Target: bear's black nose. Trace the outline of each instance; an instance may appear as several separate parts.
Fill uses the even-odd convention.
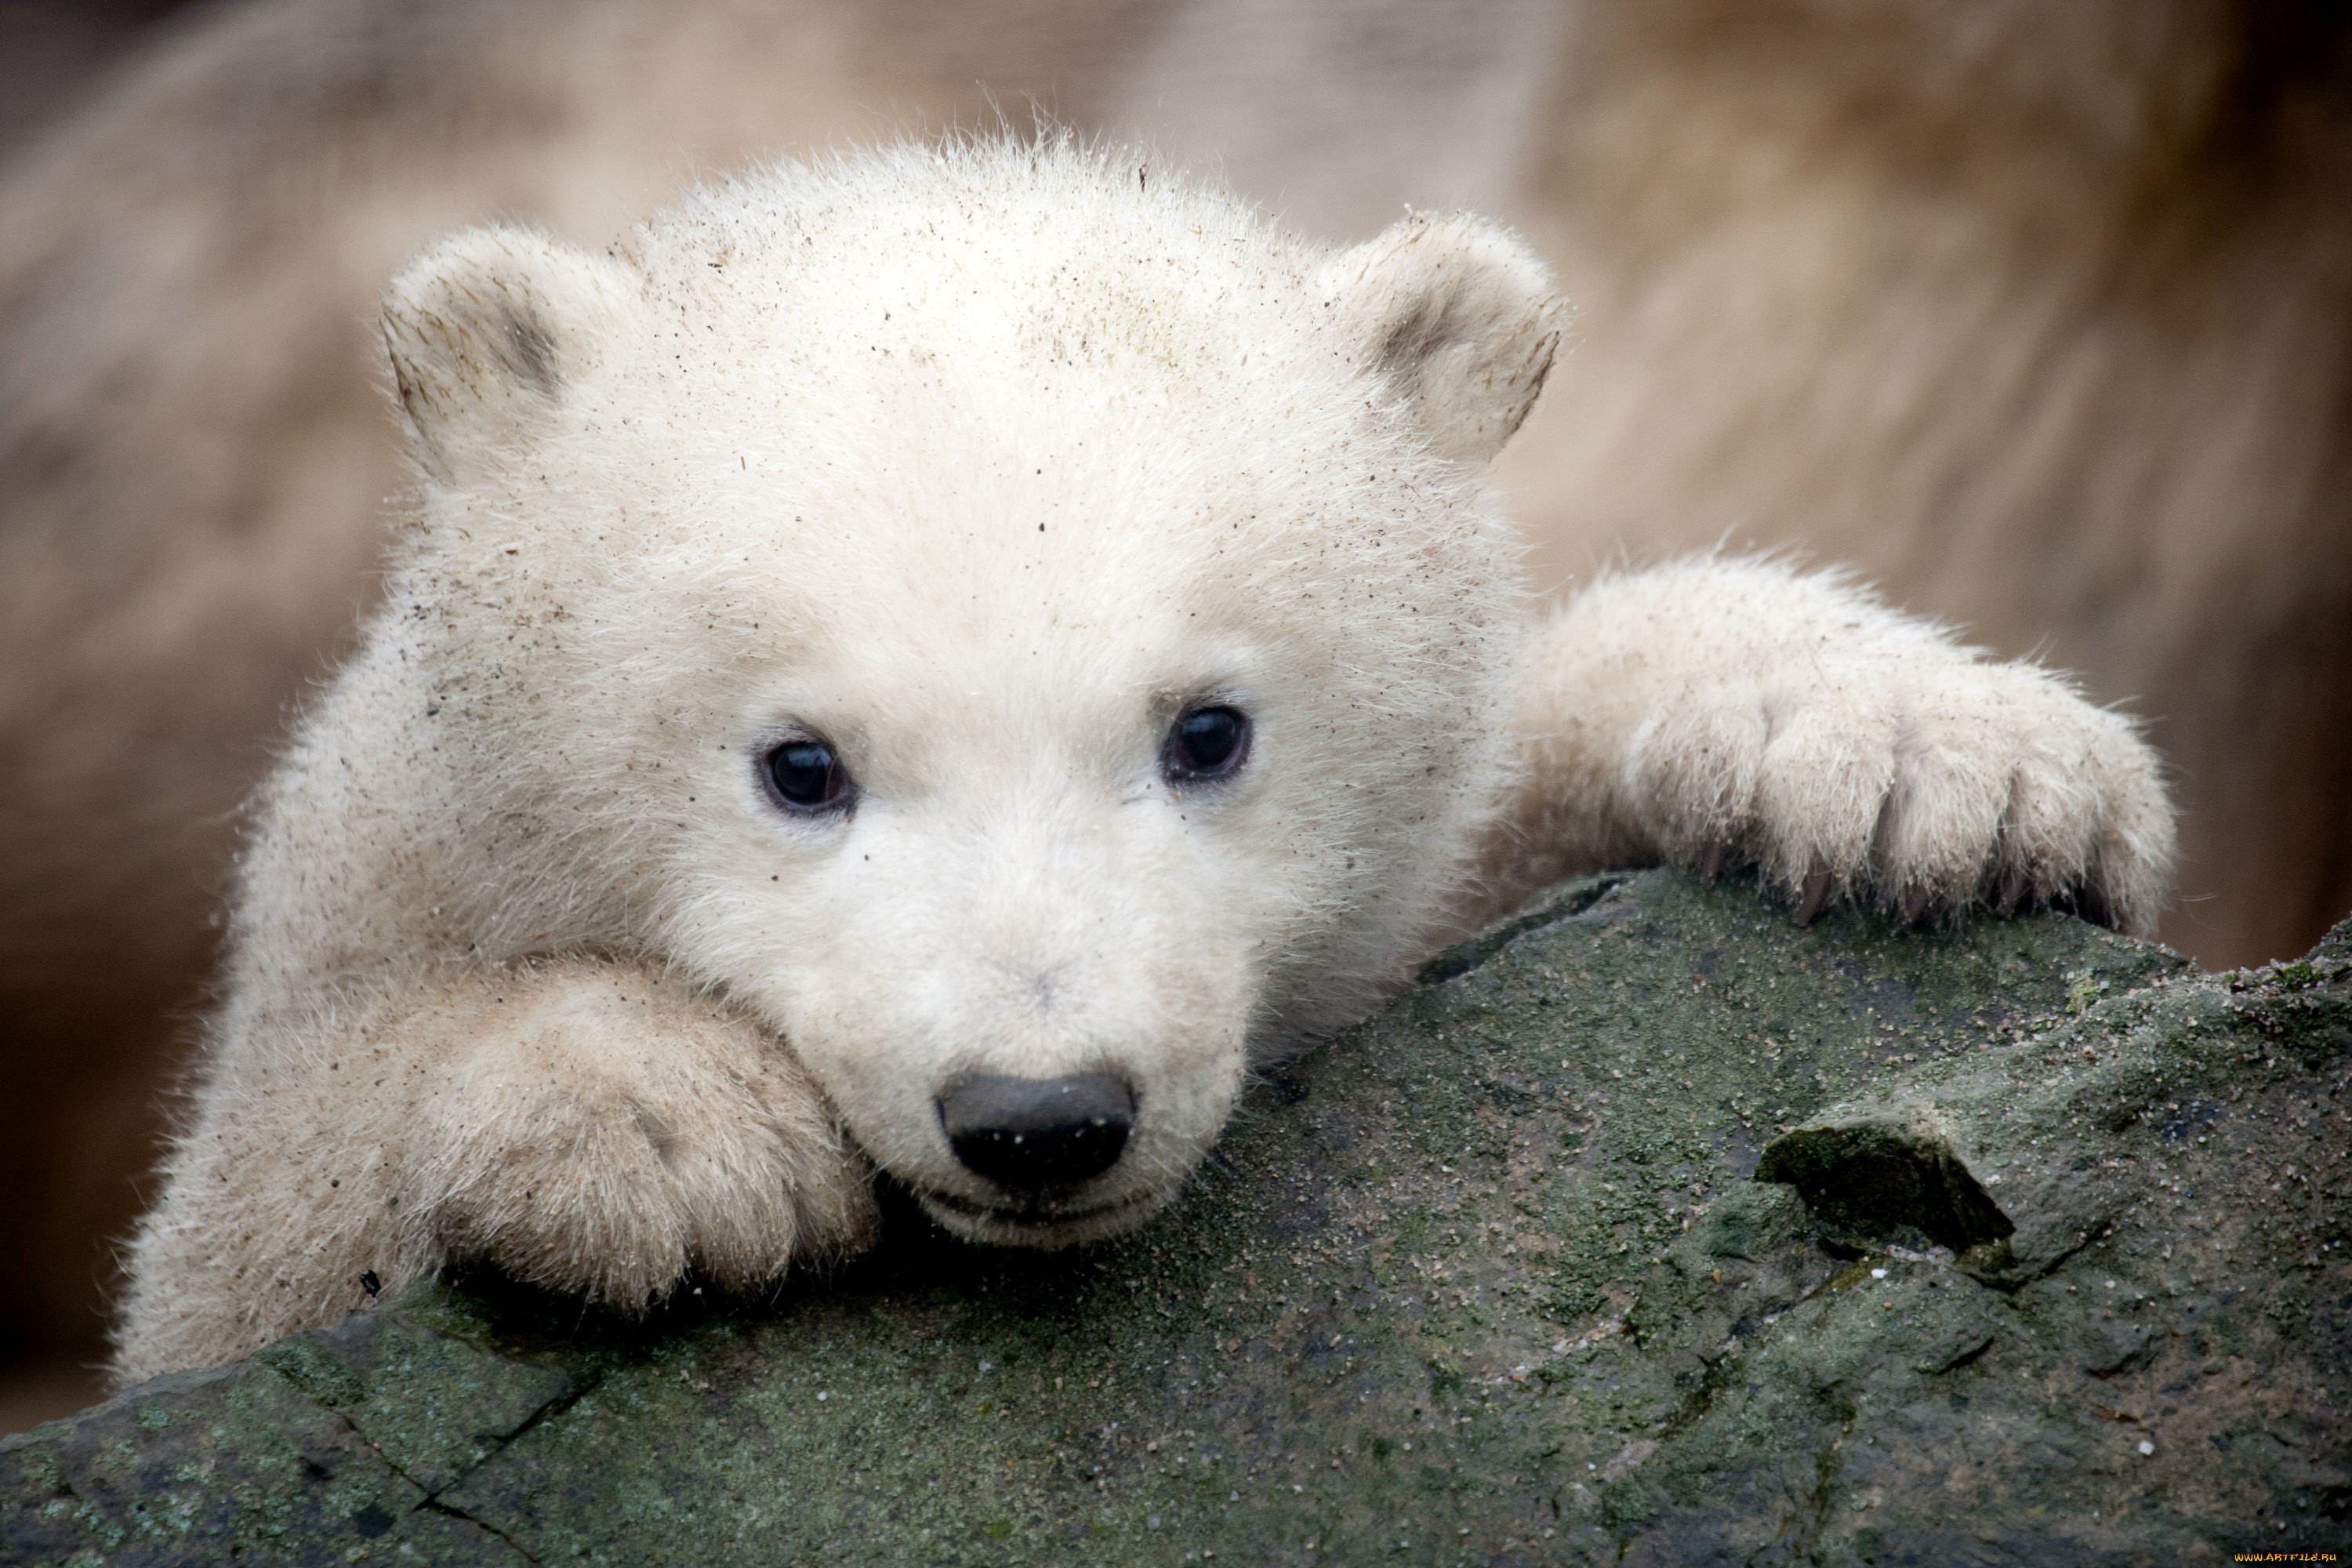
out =
[[[1008,1190],[1030,1194],[1074,1185],[1108,1170],[1118,1160],[1134,1123],[1135,1098],[1129,1084],[1114,1076],[1092,1074],[1042,1079],[993,1076],[971,1078],[952,1089],[938,1101],[941,1121],[956,1157],[966,1168]]]

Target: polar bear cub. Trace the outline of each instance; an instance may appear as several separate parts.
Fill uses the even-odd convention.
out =
[[[1356,1018],[1438,942],[1566,870],[1600,862],[1753,866],[1806,917],[1835,898],[1909,917],[2058,900],[2143,931],[2161,900],[2173,829],[2155,761],[2126,723],[2036,668],[1990,662],[1841,583],[1765,562],[1706,559],[1603,580],[1544,618],[1516,586],[1513,539],[1484,477],[1550,369],[1563,321],[1546,270],[1513,236],[1475,218],[1412,216],[1368,244],[1337,250],[1284,235],[1234,200],[1110,151],[986,142],[880,151],[711,185],[600,256],[500,228],[446,240],[391,285],[383,325],[419,470],[419,496],[359,650],[305,719],[259,800],[234,901],[231,957],[193,1110],[134,1247],[116,1371],[124,1379],[231,1357],[464,1256],[621,1308],[641,1308],[687,1275],[741,1287],[859,1245],[878,1167],[947,1226],[979,1240],[1057,1247],[1134,1226],[1169,1201],[1223,1125],[1253,1056]]]

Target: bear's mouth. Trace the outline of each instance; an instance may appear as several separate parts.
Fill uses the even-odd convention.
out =
[[[1171,1194],[1148,1191],[1091,1206],[1076,1206],[1049,1201],[1024,1205],[996,1205],[932,1189],[916,1189],[915,1195],[927,1211],[947,1228],[970,1240],[992,1244],[1052,1248],[1077,1245],[1121,1233],[1143,1222],[1165,1204]]]

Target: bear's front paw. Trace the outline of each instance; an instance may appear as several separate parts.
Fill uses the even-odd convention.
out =
[[[1981,662],[1941,644],[1894,660],[1818,649],[1803,665],[1688,695],[1643,723],[1626,761],[1628,794],[1666,858],[1712,878],[1728,865],[1752,863],[1790,900],[1801,924],[1839,897],[1854,897],[1913,923],[1979,903],[2006,913],[2032,903],[2065,907],[2128,932],[2147,932],[2158,912],[2173,852],[2173,821],[2155,756],[2126,719],[2085,702],[2061,679],[2031,666]]]
[[[404,1188],[451,1257],[487,1258],[521,1279],[637,1311],[675,1286],[690,1266],[723,1288],[749,1288],[780,1276],[790,1263],[854,1249],[872,1228],[875,1212],[868,1166],[846,1142],[805,1073],[773,1037],[675,984],[605,966],[561,966],[515,977],[484,1018],[485,1038],[425,1099],[411,1147],[417,1152]]]

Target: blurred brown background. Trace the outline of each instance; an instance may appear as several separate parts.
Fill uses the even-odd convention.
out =
[[[1083,129],[1144,136],[1316,235],[1358,237],[1413,205],[1479,207],[1526,227],[1580,307],[1576,345],[1502,468],[1530,542],[1530,583],[1552,592],[1603,562],[1731,540],[1844,561],[2004,655],[2038,655],[2145,716],[2176,767],[2188,850],[2167,940],[2217,966],[2301,952],[2352,899],[2352,7],[2337,0],[0,0],[0,1432],[88,1401],[111,1270],[202,994],[236,807],[307,684],[330,666],[369,595],[382,501],[399,483],[369,318],[382,279],[433,233],[487,217],[521,218],[598,245],[696,174],[757,154],[1046,113]]]

